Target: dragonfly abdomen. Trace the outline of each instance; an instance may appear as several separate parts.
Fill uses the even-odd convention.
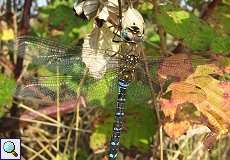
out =
[[[121,130],[122,132],[122,119],[124,115],[124,109],[126,94],[126,90],[128,86],[129,83],[127,81],[120,79],[119,78],[118,85],[118,96],[116,110],[115,117],[115,121],[113,125],[113,131],[110,143],[109,158],[109,160],[114,160],[116,159],[119,145]]]

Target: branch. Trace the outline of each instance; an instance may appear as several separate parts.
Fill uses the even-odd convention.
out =
[[[220,2],[221,4],[221,0],[214,0],[210,3],[209,4],[204,10],[203,13],[200,18],[204,20],[207,20],[213,13],[215,9],[218,5]]]
[[[22,19],[20,25],[19,30],[19,34],[20,36],[25,35],[28,33],[29,27],[30,14],[30,10],[32,5],[32,0],[25,0],[24,8],[23,13]],[[16,80],[19,76],[20,78],[21,71],[22,73],[23,63],[23,58],[21,57],[17,57],[17,61],[15,67],[14,73]]]
[[[25,119],[29,121],[35,120],[41,118],[41,115],[49,116],[50,117],[54,117],[54,119],[57,115],[57,104],[54,103],[50,105],[37,110],[37,113],[38,111],[40,115],[36,114],[36,113],[31,111],[27,111],[23,112],[19,119],[21,122],[20,126],[23,127],[25,127],[27,124],[28,123],[22,120]],[[72,99],[69,100],[61,103],[60,106],[60,113],[63,115],[67,113],[73,112],[76,107],[84,107],[86,106],[85,101],[83,97],[79,97],[79,99],[78,100]]]
[[[158,19],[155,19],[156,23],[160,38],[160,50],[162,54],[167,54],[165,55],[170,54],[171,54],[169,50],[167,50],[166,38],[166,34],[163,27],[161,26],[157,20]],[[154,7],[154,13],[156,17],[159,15],[159,11],[158,4],[157,0],[152,0],[152,3]]]
[[[10,72],[8,73],[13,73],[14,67],[10,61],[8,61],[8,60],[5,56],[1,56],[0,59],[0,65],[1,65],[8,71]]]
[[[32,5],[32,0],[25,0],[24,8],[23,13],[22,19],[21,21],[19,34],[20,36],[22,35],[26,35],[28,33],[29,27],[30,14],[30,10]]]

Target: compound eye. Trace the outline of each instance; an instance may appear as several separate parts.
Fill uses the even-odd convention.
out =
[[[125,37],[124,37],[126,41],[130,41],[131,40],[128,35]]]

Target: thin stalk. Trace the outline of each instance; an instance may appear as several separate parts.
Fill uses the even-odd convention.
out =
[[[159,33],[160,39],[160,51],[162,55],[174,55],[167,49],[166,36],[166,31],[165,33],[164,29],[160,23],[158,22],[157,17],[158,17],[160,13],[159,12],[158,4],[158,0],[152,0],[152,3],[154,7],[154,10],[153,10],[156,17],[155,20],[156,25]]]
[[[79,101],[80,97],[80,90],[82,85],[83,85],[86,75],[88,71],[87,68],[84,73],[83,77],[80,82],[79,87],[77,89],[77,101]],[[79,103],[77,103],[76,118],[75,126],[78,130],[79,127],[80,117],[80,110]],[[77,155],[78,141],[78,132],[76,132],[75,134],[76,140],[75,138],[74,148],[74,152],[73,156],[74,160],[76,160]]]
[[[48,138],[44,136],[44,133],[43,135],[41,131],[37,133],[39,134],[39,136],[43,139],[39,141],[44,141],[44,143],[46,143],[52,144],[51,146],[51,150],[52,149],[56,151],[58,149],[54,146],[56,145],[53,145],[54,141],[55,143],[57,138],[54,140],[52,140],[52,143],[50,143],[50,139],[48,139]]]
[[[50,145],[49,142],[46,146],[41,142],[38,140],[40,139],[35,139],[36,143],[37,141],[38,146],[39,146],[43,149],[45,149],[41,152],[44,152],[50,157],[48,158],[55,159],[55,155],[54,157],[53,154],[49,151],[48,147],[49,149]],[[36,157],[32,158],[29,159],[32,160]]]
[[[163,160],[164,159],[163,150],[164,146],[163,139],[163,127],[161,124],[160,129],[160,159]]]
[[[20,107],[24,109],[34,113],[35,114],[39,115],[41,117],[54,123],[55,123],[59,124],[57,126],[61,124],[62,123],[60,123],[54,119],[50,117],[35,110],[21,103],[20,102],[19,107]],[[31,121],[32,123],[32,120]]]
[[[27,146],[26,145],[22,143],[21,146],[27,150],[37,155],[37,157],[38,157],[42,160],[49,160],[47,158],[39,154],[37,154],[37,151],[33,150],[31,147]]]
[[[64,148],[63,155],[65,156],[68,148],[71,136],[72,132],[72,131],[71,129],[68,133],[67,137]],[[73,124],[74,120],[74,119],[73,117],[71,124]],[[75,117],[75,116],[74,115],[74,117]]]
[[[161,160],[163,160],[164,159],[163,154],[163,139],[162,124],[160,114],[160,109],[159,105],[157,101],[158,97],[157,99],[158,96],[157,96],[153,87],[150,75],[150,71],[149,70],[147,61],[144,61],[146,76],[147,74],[148,81],[150,88],[152,99],[152,104],[151,102],[153,109],[154,107],[157,116],[158,124],[159,131],[160,147],[160,154]],[[141,52],[144,59],[146,59],[146,54],[145,56],[144,52],[142,48],[142,52]]]
[[[75,144],[74,145],[76,149],[74,151],[74,160],[78,159],[77,158],[78,146],[78,135],[79,137],[78,132],[76,132],[75,135],[76,139],[75,140]],[[79,128],[80,117],[79,113],[80,109],[79,111],[79,106],[77,106],[76,116],[76,120],[75,124],[76,128]]]
[[[17,36],[18,32],[17,34],[18,29],[17,20],[17,6],[16,8],[17,4],[16,6],[16,1],[13,1],[14,4],[13,7],[14,5],[13,10],[13,21],[14,31],[14,35]],[[14,56],[13,60],[14,62],[12,63],[16,64],[16,55],[17,57],[16,50],[16,44],[14,47]]]
[[[47,122],[36,120],[27,119],[23,118],[21,118],[20,117],[20,121],[25,121],[31,123],[35,123],[44,125],[49,126],[56,127],[61,126],[59,127],[63,128],[76,131],[77,132],[91,133],[91,132],[90,130],[78,129],[64,125],[65,124],[60,124]],[[12,119],[16,119],[18,120],[19,118],[17,117],[9,117]]]
[[[56,81],[57,84],[56,85],[57,89],[56,87],[57,91],[56,90],[57,94],[56,92],[57,96],[56,103],[57,105],[56,104],[57,108],[57,121],[60,125],[61,122],[60,111],[60,80],[58,74],[59,76],[59,66],[57,66],[57,70]],[[57,156],[58,156],[60,148],[60,141],[59,136],[61,139],[60,134],[60,126],[59,124],[57,127],[57,138],[58,136],[57,141]]]
[[[50,144],[51,145],[57,141],[58,138],[59,140],[59,137],[55,138],[57,139],[51,141],[51,143],[45,146],[40,150],[37,152],[35,152],[35,155],[29,158],[31,159],[28,160],[33,160],[38,157],[42,156],[41,153],[48,149],[49,146],[50,148]],[[28,150],[29,150],[29,149],[28,148]],[[55,160],[55,157],[54,158]]]

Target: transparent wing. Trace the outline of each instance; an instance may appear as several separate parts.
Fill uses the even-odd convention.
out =
[[[117,58],[112,56],[117,53],[111,50],[103,49],[99,49],[90,47],[72,46],[66,46],[57,42],[48,39],[33,37],[26,37],[19,37],[16,41],[16,45],[18,56],[24,59],[24,65],[29,65],[27,64],[38,66],[44,66],[53,72],[59,72],[59,74],[72,74],[75,72],[87,67],[92,76],[96,78],[100,78],[103,73],[110,68],[116,68],[118,63],[117,62]],[[77,74],[83,74],[78,72]]]
[[[34,77],[25,79],[22,84],[18,86],[15,96],[20,99],[39,102],[43,104],[57,103],[56,102],[57,98],[61,102],[63,102],[67,100],[75,99],[77,96],[77,86],[76,81],[73,76],[48,76],[46,77]]]
[[[45,65],[50,69],[54,71],[58,69],[62,73],[66,73],[70,74],[73,69],[79,69],[79,66],[88,68],[90,73],[96,78],[103,74],[107,70],[112,68],[116,70],[118,67],[119,56],[113,56],[119,54],[118,52],[110,49],[100,49],[89,46],[85,47],[79,46],[66,46],[53,40],[36,37],[25,36],[27,37],[19,37],[16,41],[16,47],[18,50],[18,56],[23,58],[30,63],[36,65]],[[188,56],[181,54],[182,55],[161,58],[157,59],[152,57],[141,58],[141,62],[142,66],[146,61],[150,65],[158,67],[162,70],[171,70],[180,69],[179,65],[187,66],[186,70],[191,70],[188,66],[192,66],[192,62],[196,63],[205,60],[200,58],[192,59]],[[126,52],[125,50],[120,52]]]
[[[194,70],[198,64],[201,64],[206,63],[210,60],[204,58],[198,57],[200,58],[192,58],[191,56],[184,54],[178,54],[171,56],[158,59],[152,59],[151,57],[147,57],[144,61],[143,59],[143,64],[150,66],[150,68],[155,68],[155,71],[158,73],[156,74],[162,78],[166,79],[171,76],[179,78],[177,79],[180,80],[184,80],[190,75],[194,72]]]
[[[117,57],[111,56],[117,53],[111,50],[105,49],[99,49],[90,47],[72,46],[66,46],[52,40],[48,39],[27,36],[25,37],[18,37],[15,42],[19,59],[20,58],[23,59],[25,69],[32,70],[32,72],[25,72],[30,74],[28,75],[24,74],[23,78],[17,88],[15,96],[22,100],[26,100],[35,102],[41,104],[46,104],[55,103],[57,99],[61,102],[70,101],[68,100],[76,99],[77,94],[77,90],[86,90],[89,83],[92,83],[99,79],[104,75],[106,71],[111,72],[117,72],[117,65],[118,67]],[[82,81],[84,81],[84,85],[81,86]]]
[[[27,36],[25,37],[20,37],[16,40],[16,44],[18,56],[24,60],[24,65],[30,67],[34,68],[44,77],[33,77],[24,81],[25,83],[20,86],[17,91],[17,95],[23,97],[31,97],[35,99],[43,99],[47,102],[54,102],[57,97],[57,93],[59,96],[59,100],[62,101],[76,97],[76,89],[83,78],[87,79],[88,82],[93,81],[88,79],[89,76],[97,79],[101,78],[106,71],[113,72],[117,72],[118,66],[119,56],[115,56],[117,51],[106,49],[100,49],[91,47],[73,46],[67,46],[49,39]],[[154,59],[152,57],[142,58],[140,65],[142,69],[145,62],[155,68],[159,75],[167,77],[167,75],[185,77],[192,72],[192,61],[196,61],[201,59],[190,60],[192,59],[183,55],[182,56]],[[48,72],[42,70],[43,66]],[[142,78],[147,75],[143,74]]]

